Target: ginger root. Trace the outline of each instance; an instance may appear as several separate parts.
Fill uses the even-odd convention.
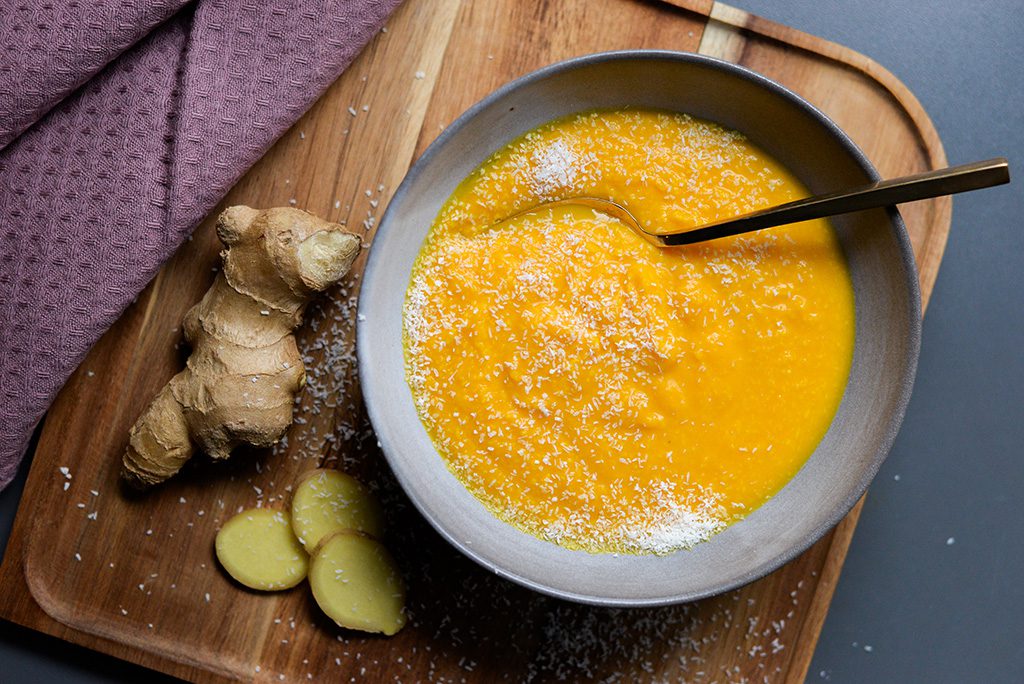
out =
[[[316,469],[303,476],[296,487],[292,498],[291,509],[291,519],[294,533],[310,554],[322,540],[331,533],[342,530],[353,530],[378,538],[382,536],[383,526],[383,513],[379,503],[367,487],[347,474],[333,469]]]
[[[349,270],[362,245],[360,238],[329,222],[295,208],[274,208],[261,211],[241,205],[227,208],[217,220],[217,235],[226,247],[221,254],[224,266],[201,301],[188,311],[183,322],[185,337],[192,349],[186,368],[171,379],[132,427],[122,469],[123,478],[139,488],[154,485],[175,475],[198,447],[214,459],[225,459],[240,443],[266,448],[279,440],[292,421],[294,398],[305,382],[305,372],[292,330],[301,324],[304,310],[311,297],[338,281]]]
[[[287,589],[295,586],[305,579],[308,569],[308,556],[291,529],[291,523],[287,512],[264,508],[255,508],[240,512],[225,523],[216,536],[215,551],[219,562],[229,575],[246,587],[263,591],[273,591]]]
[[[347,530],[334,532],[322,541],[310,560],[308,578],[315,601],[325,613],[341,627],[368,632],[394,635],[405,625],[405,587],[395,562],[384,546],[377,541],[359,532]]]

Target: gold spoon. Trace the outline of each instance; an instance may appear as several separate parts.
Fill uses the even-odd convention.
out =
[[[623,206],[611,200],[586,196],[574,197],[541,203],[499,221],[495,226],[540,208],[568,205],[587,206],[619,220],[650,242],[660,247],[672,247],[712,240],[767,228],[857,211],[882,207],[1005,184],[1010,180],[1008,162],[1004,157],[971,163],[872,183],[852,189],[814,196],[678,232],[662,233],[650,232]]]

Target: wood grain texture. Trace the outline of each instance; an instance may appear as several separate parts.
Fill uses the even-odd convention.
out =
[[[456,553],[419,518],[391,479],[365,418],[352,354],[354,303],[365,253],[349,278],[315,309],[300,337],[312,378],[286,445],[274,452],[239,453],[226,467],[199,463],[163,488],[141,498],[121,491],[116,475],[128,428],[144,405],[182,363],[180,318],[208,287],[219,259],[212,221],[208,219],[83,362],[47,415],[1,572],[0,614],[13,621],[193,681],[420,681],[578,680],[803,681],[861,508],[799,558],[757,583],[699,603],[660,609],[612,610],[572,605],[534,594],[490,575]],[[717,3],[682,0],[551,0],[534,4],[510,0],[408,0],[383,32],[314,107],[234,188],[223,204],[296,205],[350,226],[372,240],[374,224],[413,159],[464,109],[504,82],[559,59],[603,50],[644,47],[703,52],[744,64],[783,83],[815,104],[847,130],[885,176],[945,165],[940,140],[914,96],[885,70],[855,52]],[[388,505],[388,537],[408,580],[412,623],[394,639],[367,637],[337,629],[316,611],[305,585],[283,594],[259,594],[241,589],[216,568],[212,547],[216,529],[238,506],[282,505],[299,473],[326,461],[369,481]],[[949,229],[950,203],[947,198],[904,207],[927,301]]]

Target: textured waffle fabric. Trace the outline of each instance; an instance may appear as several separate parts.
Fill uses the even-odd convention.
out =
[[[201,0],[193,3],[165,0],[0,0],[0,267],[0,489],[11,481],[33,430],[54,397],[86,353],[234,183],[323,92],[379,28],[399,0]]]

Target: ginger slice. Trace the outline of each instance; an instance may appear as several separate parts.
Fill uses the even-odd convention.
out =
[[[392,635],[398,632],[405,624],[404,603],[404,585],[394,560],[382,544],[363,534],[350,531],[334,532],[322,542],[310,565],[309,580],[314,598],[322,610],[341,627],[357,630]]]
[[[377,538],[381,536],[383,527],[381,507],[369,489],[349,475],[333,469],[316,469],[305,475],[296,487],[291,504],[291,515],[293,531],[311,555],[318,543],[331,533],[342,530],[355,530]]]
[[[256,508],[243,511],[226,522],[216,536],[215,546],[217,558],[228,574],[240,583],[252,589],[267,591],[282,590],[295,586],[306,577],[309,563],[307,554],[293,533],[289,513],[279,510]]]

